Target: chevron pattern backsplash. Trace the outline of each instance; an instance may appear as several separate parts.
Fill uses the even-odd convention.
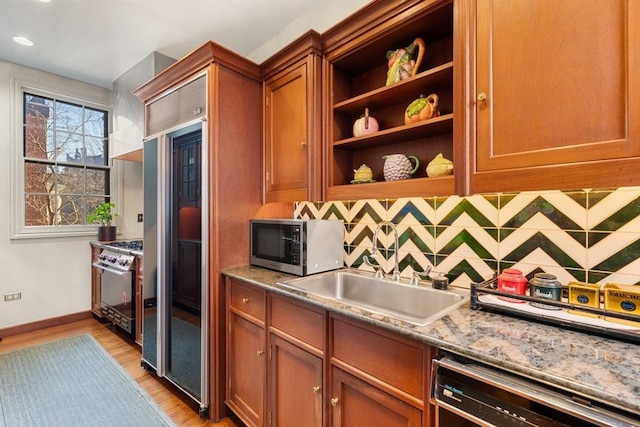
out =
[[[376,258],[386,272],[393,271],[394,253],[397,248],[403,277],[410,277],[413,268],[422,272],[429,264],[437,271],[445,273],[454,286],[468,287],[471,281],[480,281],[491,278],[494,273],[510,267],[519,269],[529,278],[541,271],[555,274],[562,283],[573,281],[600,283],[611,282],[640,285],[640,186],[612,189],[484,194],[461,197],[404,198],[395,200],[361,200],[318,203],[300,201],[294,205],[294,218],[325,219],[342,219],[345,223],[345,264],[350,267],[371,270],[362,260],[363,255],[370,255],[373,234],[378,223],[384,220],[392,221],[398,230],[399,242],[396,249],[390,227],[383,228],[378,236],[380,253]]]

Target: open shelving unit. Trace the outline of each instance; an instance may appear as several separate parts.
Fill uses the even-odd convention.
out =
[[[412,2],[390,11],[364,30],[358,31],[355,22],[347,21],[344,28],[331,29],[337,36],[342,30],[352,38],[348,42],[335,36],[336,46],[325,46],[325,71],[328,103],[326,114],[328,124],[325,143],[327,164],[325,174],[325,200],[346,200],[358,198],[390,198],[455,194],[455,176],[431,177],[426,176],[426,165],[439,153],[454,161],[454,116],[453,3],[449,1]],[[386,86],[387,51],[410,45],[418,37],[422,38],[426,46],[424,58],[415,76]],[[420,159],[420,166],[411,179],[385,182],[383,175],[384,156],[397,153],[416,156]],[[422,122],[404,125],[404,116],[407,105],[422,95],[427,96],[434,93],[439,97],[440,116]],[[381,130],[372,134],[357,137],[353,136],[353,124],[364,112],[366,107],[378,122]],[[373,169],[375,183],[350,184],[354,173],[364,163]]]

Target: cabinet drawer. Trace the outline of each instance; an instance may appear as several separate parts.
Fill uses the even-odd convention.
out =
[[[323,333],[324,329],[324,314],[299,304],[275,296],[271,296],[270,301],[270,326],[320,350],[323,351],[324,347]]]
[[[418,343],[398,339],[389,334],[369,328],[365,329],[354,324],[332,317],[332,336],[333,340],[332,357],[389,385],[396,389],[422,400],[424,387],[424,354],[423,347]]]
[[[230,307],[237,311],[248,315],[262,321],[265,321],[265,310],[266,292],[261,289],[232,280],[230,282]]]

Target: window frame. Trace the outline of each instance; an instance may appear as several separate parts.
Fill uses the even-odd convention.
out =
[[[11,239],[96,236],[98,225],[87,224],[83,225],[55,225],[25,226],[25,164],[27,163],[24,151],[24,106],[25,94],[40,96],[71,103],[98,110],[106,111],[108,116],[107,131],[107,140],[108,146],[112,131],[113,111],[111,105],[106,104],[100,96],[92,96],[92,92],[85,89],[87,84],[66,79],[62,79],[62,84],[57,81],[47,85],[47,78],[37,82],[27,80],[12,76],[12,87],[11,94],[12,98],[11,131],[12,166],[11,177],[12,182],[11,189],[12,216],[11,227]],[[118,205],[119,199],[117,192],[119,171],[114,164],[113,159],[109,158],[106,166],[109,176],[109,199]]]

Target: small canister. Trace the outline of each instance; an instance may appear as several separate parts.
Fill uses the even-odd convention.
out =
[[[514,269],[504,269],[498,277],[498,290],[502,292],[521,295],[525,295],[527,286],[527,280],[520,270]],[[518,299],[499,296],[500,299],[511,302],[520,303],[527,302]]]
[[[562,285],[557,280],[555,275],[547,273],[536,273],[530,283],[530,296],[538,298],[543,298],[557,301],[561,301],[562,289]],[[533,306],[539,308],[551,310],[559,310],[562,308],[559,307],[543,304],[536,302],[529,302]]]

